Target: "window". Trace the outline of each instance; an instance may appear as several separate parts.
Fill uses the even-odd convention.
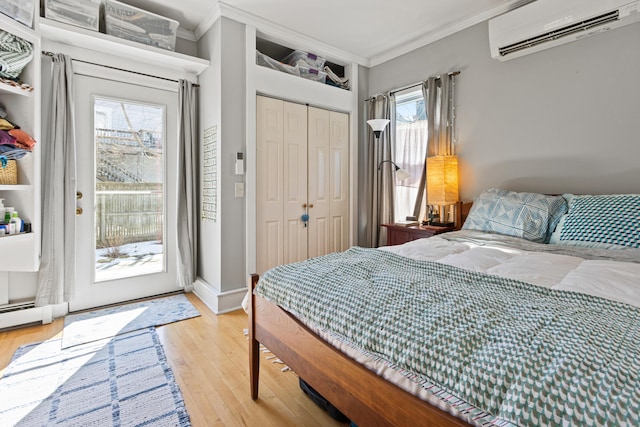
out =
[[[164,149],[165,107],[121,100],[96,97],[94,101],[94,128],[96,157],[95,180],[96,214],[95,218],[96,256],[95,282],[164,271],[164,238],[163,234],[164,200]]]
[[[413,88],[395,94],[396,112],[395,116],[396,132],[395,137],[394,160],[397,165],[409,173],[410,177],[403,180],[396,179],[395,188],[395,220],[403,220],[408,216],[414,215],[414,208],[420,185],[421,177],[423,172],[427,149],[428,124],[426,115],[425,104],[421,88]],[[418,217],[423,218],[424,207],[422,207]]]

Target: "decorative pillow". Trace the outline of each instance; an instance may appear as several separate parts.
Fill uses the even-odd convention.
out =
[[[523,193],[493,188],[485,191],[477,197],[462,228],[467,229],[491,232],[523,238],[535,242],[547,242],[557,223],[567,210],[566,200],[561,196],[551,196],[535,193]]]
[[[568,213],[561,220],[551,238],[550,243],[566,245],[582,246],[604,248],[629,247],[640,248],[640,194],[598,195],[569,195],[564,195],[569,205]]]

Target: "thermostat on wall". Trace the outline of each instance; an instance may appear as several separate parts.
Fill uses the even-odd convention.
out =
[[[242,152],[237,152],[236,154],[235,167],[235,174],[238,175],[243,175],[244,173],[244,156]]]

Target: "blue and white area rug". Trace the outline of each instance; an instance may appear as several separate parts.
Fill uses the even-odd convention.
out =
[[[114,336],[136,330],[166,324],[199,316],[201,315],[197,310],[183,294],[160,298],[108,308],[66,316],[62,341],[62,349],[77,345]]]
[[[0,380],[0,418],[2,426],[59,426],[72,427],[79,426],[191,426],[183,398],[167,360],[158,336],[153,327],[110,338],[61,350],[60,338],[19,347]]]

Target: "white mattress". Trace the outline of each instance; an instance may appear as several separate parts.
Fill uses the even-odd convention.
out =
[[[621,261],[614,260],[617,250],[607,250],[605,259],[600,259],[601,253],[583,248],[560,248],[556,245],[527,243],[521,244],[512,238],[496,239],[494,234],[489,241],[480,240],[478,233],[458,232],[451,234],[416,240],[402,245],[385,247],[381,249],[414,259],[434,261],[466,269],[509,278],[553,289],[580,292],[629,304],[640,307],[640,256],[633,262],[634,255],[640,255],[640,251],[619,251]]]

